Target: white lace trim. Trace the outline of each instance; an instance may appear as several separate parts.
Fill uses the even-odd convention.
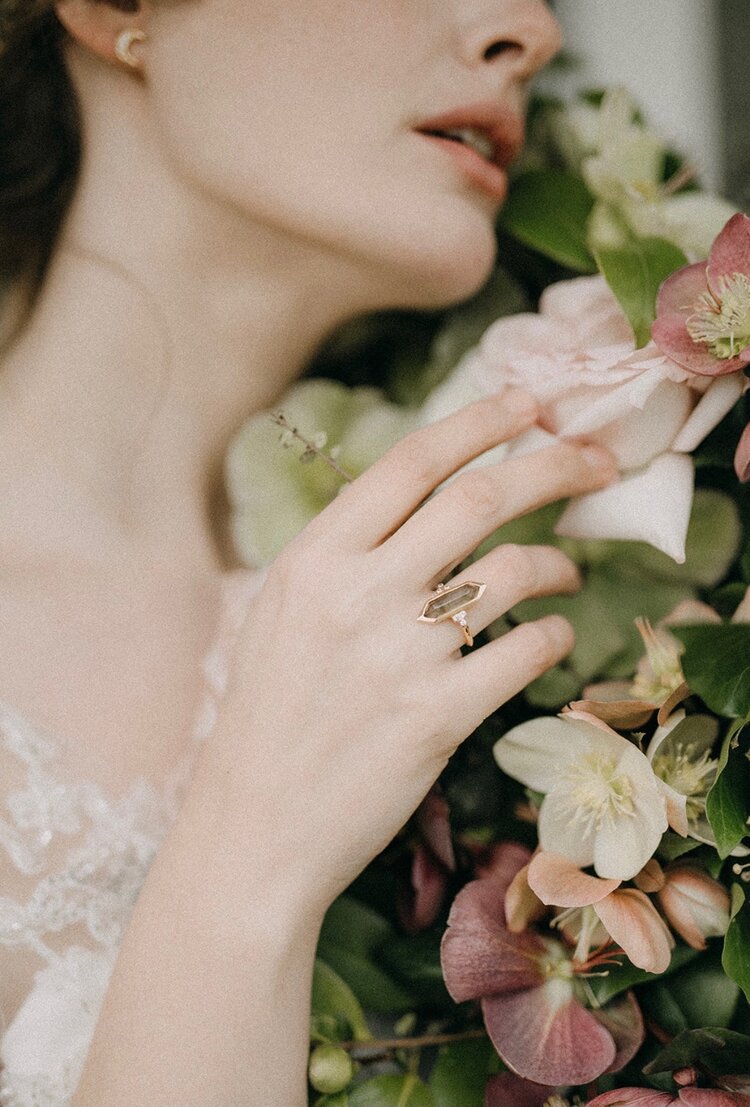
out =
[[[249,570],[237,570],[225,576],[219,632],[203,661],[204,695],[195,720],[191,746],[162,791],[140,777],[120,800],[111,800],[91,781],[69,784],[56,775],[59,751],[52,736],[40,731],[9,706],[0,701],[0,747],[23,767],[23,786],[5,796],[6,817],[0,817],[0,843],[15,869],[24,876],[38,878],[25,902],[0,895],[0,946],[26,947],[41,957],[45,966],[35,974],[32,988],[0,1043],[0,1103],[5,1107],[64,1107],[77,1084],[116,955],[139,891],[163,837],[177,813],[198,744],[211,732],[227,682],[231,646],[263,577]],[[49,943],[50,936],[74,927],[75,939],[60,953]],[[50,847],[67,839],[70,843],[62,862],[48,872]]]

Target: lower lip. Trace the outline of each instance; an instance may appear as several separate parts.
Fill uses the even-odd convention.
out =
[[[499,167],[489,162],[475,151],[462,143],[437,136],[417,132],[422,137],[437,145],[453,158],[455,162],[476,186],[494,199],[500,201],[505,200],[508,192],[508,179],[506,173]]]

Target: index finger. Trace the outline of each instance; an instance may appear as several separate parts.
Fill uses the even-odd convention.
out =
[[[517,436],[533,425],[539,412],[536,401],[524,391],[510,388],[470,404],[434,423],[412,432],[394,446],[350,485],[344,488],[337,498],[326,510],[327,526],[338,520],[345,526],[348,539],[357,546],[372,549],[393,533],[442,482],[488,450]]]

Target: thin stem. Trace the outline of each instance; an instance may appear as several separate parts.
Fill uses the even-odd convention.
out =
[[[460,1041],[480,1039],[486,1037],[486,1031],[482,1029],[477,1029],[454,1033],[448,1033],[368,1041],[348,1041],[336,1043],[339,1048],[353,1053],[361,1051],[369,1055],[372,1051],[385,1053],[398,1049],[419,1049],[429,1046],[448,1044]]]
[[[283,412],[272,412],[271,417],[276,424],[295,438],[304,446],[306,455],[314,455],[323,461],[347,483],[352,483],[355,478],[345,470],[327,453],[316,445],[289,422]]]

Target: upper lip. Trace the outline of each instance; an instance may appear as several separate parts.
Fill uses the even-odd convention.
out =
[[[505,169],[517,158],[523,145],[525,136],[525,124],[522,116],[496,101],[484,101],[457,108],[419,123],[415,128],[418,132],[451,131],[466,129],[472,129],[487,135],[494,147],[493,163]]]

